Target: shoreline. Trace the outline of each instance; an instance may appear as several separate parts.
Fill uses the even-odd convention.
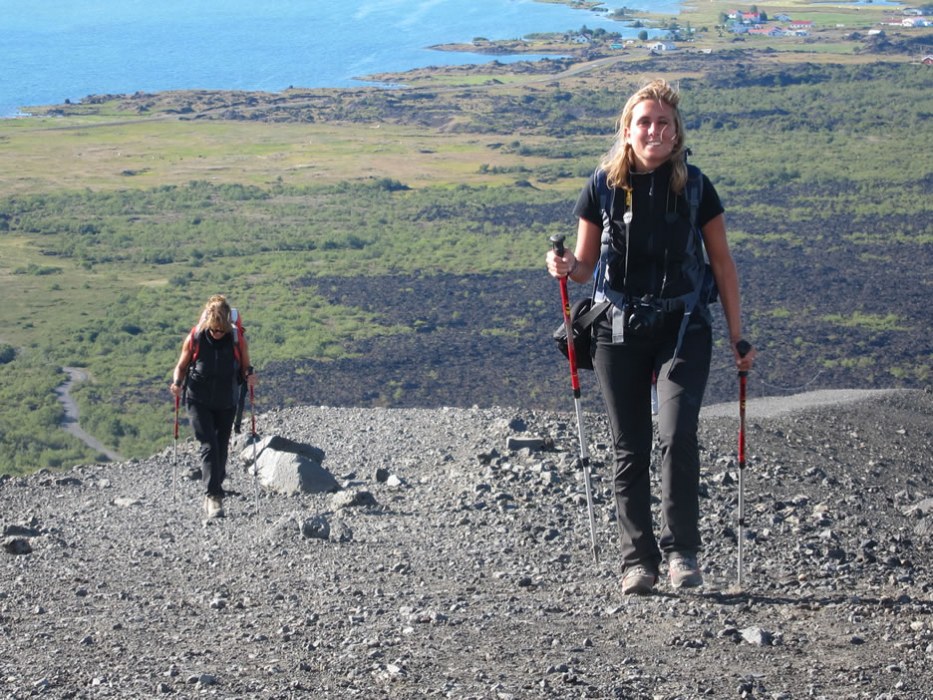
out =
[[[335,78],[334,84],[309,86],[302,84],[301,78],[295,78],[292,83],[278,89],[265,88],[252,85],[240,85],[233,87],[215,86],[197,86],[197,81],[192,79],[187,87],[173,87],[127,88],[100,86],[80,96],[72,95],[60,100],[45,101],[39,95],[34,99],[27,96],[9,100],[9,104],[3,106],[3,99],[0,95],[0,119],[23,119],[35,116],[35,110],[58,106],[69,106],[85,104],[88,98],[103,95],[129,95],[138,92],[150,94],[204,90],[218,92],[259,92],[278,94],[293,88],[304,89],[354,89],[371,86],[368,76],[374,74],[399,74],[426,69],[471,67],[478,64],[470,61],[440,65],[420,65],[414,59],[403,68],[381,67],[371,70],[365,69],[349,78]],[[515,61],[528,60],[542,61],[552,55],[578,56],[583,52],[580,45],[548,41],[540,42],[530,38],[552,36],[562,33],[570,34],[589,24],[587,15],[579,15],[582,21],[578,25],[568,20],[563,30],[541,31],[516,31],[514,37],[493,40],[481,46],[467,42],[446,42],[423,45],[422,49],[429,52],[469,54],[478,57],[488,56],[515,57]],[[604,2],[595,0],[534,0],[535,4],[561,6],[568,9],[608,16],[611,11]],[[626,27],[629,18],[646,20],[654,10],[627,10],[626,20],[616,21],[620,29]],[[536,59],[525,59],[526,54],[540,54]],[[683,11],[683,3],[677,3],[679,13]],[[347,80],[360,84],[340,84]],[[603,27],[612,32],[617,30]]]

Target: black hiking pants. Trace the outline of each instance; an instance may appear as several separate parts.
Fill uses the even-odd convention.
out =
[[[596,325],[594,367],[609,417],[615,455],[614,492],[620,529],[624,570],[640,563],[658,572],[663,554],[678,552],[695,555],[701,546],[699,527],[699,472],[698,417],[709,373],[712,345],[710,323],[698,314],[687,327],[677,359],[673,358],[681,314],[673,314],[657,339],[627,338],[620,344],[611,344],[611,323],[606,320]],[[650,487],[650,470],[653,430],[650,393],[653,374],[657,376],[661,493],[661,524],[659,541],[654,536]]]
[[[222,497],[223,493],[222,485],[225,478],[229,443],[236,411],[235,406],[228,409],[212,409],[200,403],[189,402],[188,409],[194,434],[200,445],[202,483],[207,494]]]

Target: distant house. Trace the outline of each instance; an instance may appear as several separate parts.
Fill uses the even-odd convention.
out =
[[[933,66],[933,54],[931,54],[923,57],[921,61],[923,65]]]
[[[737,10],[730,10],[726,15],[728,19],[746,24],[759,24],[761,21],[761,14],[758,12],[748,12]]]
[[[784,36],[785,32],[781,29],[777,27],[755,27],[748,29],[747,33],[751,35],[774,37]]]
[[[648,46],[648,49],[655,52],[663,52],[676,50],[675,44],[668,42],[658,41]]]
[[[813,24],[812,21],[806,20],[794,20],[790,22],[789,27],[792,30],[804,30],[808,31],[812,29]]]

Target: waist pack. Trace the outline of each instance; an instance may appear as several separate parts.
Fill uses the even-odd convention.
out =
[[[607,300],[594,305],[591,298],[585,298],[578,301],[571,307],[570,315],[576,363],[577,369],[593,370],[591,351],[592,326],[608,308],[610,304]],[[565,357],[569,357],[566,325],[563,323],[554,331],[553,336],[558,348]]]

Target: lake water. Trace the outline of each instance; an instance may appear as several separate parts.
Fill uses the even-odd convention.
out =
[[[176,89],[227,89],[277,91],[290,87],[346,87],[363,84],[354,78],[378,72],[406,70],[423,66],[487,62],[495,59],[489,56],[433,51],[427,48],[434,44],[468,42],[474,38],[511,39],[535,33],[599,27],[633,37],[640,31],[607,19],[604,14],[526,0],[209,0],[0,0],[0,117],[12,116],[25,106],[77,101],[90,94],[149,92]],[[681,2],[629,0],[618,5],[666,13],[678,13]],[[522,58],[496,57],[500,62]]]

